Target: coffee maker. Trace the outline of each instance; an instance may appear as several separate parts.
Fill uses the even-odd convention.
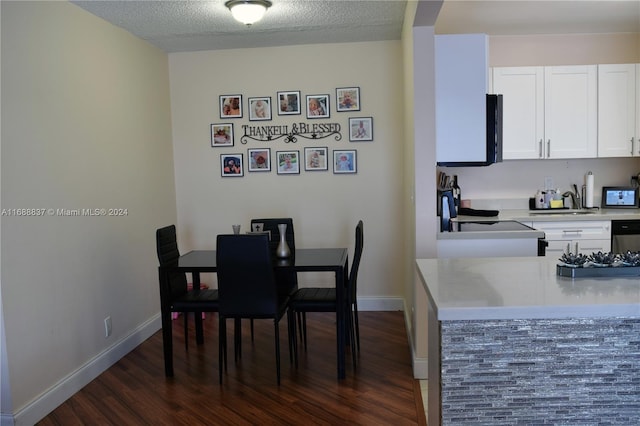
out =
[[[457,217],[457,212],[455,204],[453,190],[451,189],[444,190],[438,190],[438,215],[440,219],[440,232],[451,232],[453,227],[452,228],[452,224],[451,219]]]

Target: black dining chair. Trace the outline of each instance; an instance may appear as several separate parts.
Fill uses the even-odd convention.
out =
[[[334,312],[338,309],[345,309],[347,324],[347,334],[351,347],[353,361],[355,367],[356,361],[356,350],[359,354],[360,349],[359,328],[357,301],[357,279],[360,262],[363,250],[363,221],[359,220],[355,230],[355,245],[354,256],[345,289],[345,306],[338,307],[335,288],[304,287],[297,290],[293,295],[290,304],[290,310],[298,316],[298,324],[302,332],[302,339],[306,351],[307,345],[306,312]],[[302,317],[300,322],[300,313]]]
[[[160,281],[161,315],[169,317],[169,324],[171,314],[175,312],[183,313],[185,334],[185,349],[188,349],[188,312],[199,316],[203,312],[217,312],[219,307],[218,302],[218,290],[205,288],[195,290],[188,285],[185,273],[181,272],[170,273],[168,282]],[[170,225],[156,230],[156,237],[157,253],[160,266],[169,266],[177,264],[180,254],[177,243],[176,225]],[[169,342],[163,342],[166,346]]]
[[[247,235],[218,235],[216,254],[219,297],[219,375],[221,384],[223,364],[226,371],[227,358],[226,319],[231,318],[238,320],[245,318],[252,319],[272,319],[274,324],[277,382],[280,385],[280,365],[279,320],[288,312],[289,294],[278,290],[270,248],[267,235]],[[288,317],[289,348],[292,361],[295,354],[295,339],[291,338],[293,325]],[[240,334],[235,332],[234,345],[237,353],[240,345]]]
[[[275,256],[280,239],[278,224],[287,224],[285,239],[293,257],[295,254],[295,238],[294,227],[292,218],[264,218],[262,219],[251,219],[251,230],[253,231],[255,224],[263,224],[263,232],[269,232],[269,245],[272,255]],[[298,288],[298,281],[296,271],[276,270],[276,281],[281,291],[293,294]],[[252,329],[251,327],[253,337],[253,326]]]

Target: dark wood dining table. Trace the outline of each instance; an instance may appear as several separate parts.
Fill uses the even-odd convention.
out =
[[[274,259],[274,268],[292,269],[296,272],[320,272],[325,271],[334,272],[335,278],[337,306],[346,306],[346,288],[348,269],[348,250],[344,248],[311,248],[305,249],[297,248],[291,257],[283,259]],[[212,273],[217,271],[216,250],[193,250],[179,257],[177,264],[159,267],[159,279],[162,295],[162,286],[167,285],[169,274],[176,271],[192,274],[194,290],[200,287],[200,273]],[[162,325],[165,371],[165,376],[173,376],[173,361],[172,328],[171,313],[167,306],[161,306]],[[337,370],[339,379],[345,379],[346,321],[346,312],[342,309],[337,309],[336,316],[337,351]],[[203,343],[202,320],[196,314],[196,339],[199,344]]]

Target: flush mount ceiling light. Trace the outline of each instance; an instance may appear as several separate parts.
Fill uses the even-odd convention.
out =
[[[267,9],[272,5],[271,1],[265,0],[230,0],[225,3],[225,6],[229,8],[234,18],[238,21],[247,25],[250,25],[262,19]]]

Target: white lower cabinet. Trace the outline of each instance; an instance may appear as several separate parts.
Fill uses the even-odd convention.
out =
[[[595,252],[607,252],[611,251],[611,221],[555,221],[553,222],[545,221],[543,222],[532,222],[531,225],[534,229],[540,230],[545,232],[545,238],[548,243],[546,250],[546,257],[560,258],[568,250],[572,253],[580,253],[585,255],[589,255]]]

